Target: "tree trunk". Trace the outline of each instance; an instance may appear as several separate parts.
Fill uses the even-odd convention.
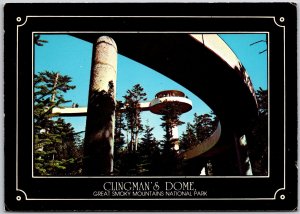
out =
[[[59,76],[59,73],[56,73],[55,81],[54,82],[52,95],[51,100],[51,102],[55,102],[56,93],[56,89],[54,88],[56,88]]]

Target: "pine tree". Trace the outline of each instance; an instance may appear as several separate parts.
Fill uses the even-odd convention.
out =
[[[119,174],[121,169],[120,169],[122,165],[122,159],[124,152],[124,147],[125,143],[123,131],[125,130],[126,126],[124,120],[124,112],[122,111],[124,107],[124,103],[120,102],[122,101],[118,101],[116,102],[115,127],[114,148],[114,174]]]
[[[190,124],[192,123],[187,123],[186,129],[184,133],[181,135],[180,140],[180,150],[184,151],[198,144],[198,142],[194,125]]]
[[[143,87],[139,84],[135,84],[137,85],[134,85],[132,90],[128,90],[126,95],[124,96],[125,100],[125,115],[127,122],[127,127],[130,132],[130,141],[129,145],[130,151],[135,151],[137,150],[138,142],[138,135],[143,131],[143,127],[140,114],[141,112],[140,104],[141,102],[146,100],[146,92],[145,94]]]
[[[194,116],[193,123],[188,123],[185,131],[180,138],[181,147],[185,149],[185,150],[197,145],[212,135],[215,130],[216,130],[218,122],[218,118],[216,116],[212,111],[210,114],[197,115],[195,112]]]
[[[126,121],[125,128],[122,124],[122,129],[127,131],[127,148],[120,152],[118,157],[117,164],[118,162],[117,168],[119,175],[138,175],[140,172],[140,166],[139,164],[141,160],[139,152],[137,151],[138,145],[138,135],[143,131],[143,127],[140,113],[141,113],[140,103],[146,100],[146,94],[144,90],[140,84],[135,84],[131,90],[127,90],[127,95],[123,96],[125,100],[122,109],[122,111],[125,116]],[[130,140],[128,143],[128,132],[130,135]]]
[[[194,120],[193,120],[195,128],[197,140],[199,144],[200,143],[204,140],[208,138],[215,130],[217,126],[217,120],[213,113],[209,114],[197,115],[195,112],[194,116]]]
[[[197,115],[195,112],[194,116],[193,123],[187,125],[185,133],[184,132],[180,138],[180,146],[183,151],[186,150],[190,149],[202,142],[213,134],[217,127],[218,122],[218,118],[216,116],[212,111],[210,114]],[[205,168],[207,176],[208,175],[213,175],[213,170],[214,166],[213,161],[209,160],[206,160]]]
[[[43,46],[43,43],[48,43],[48,41],[46,40],[42,40],[40,39],[40,35],[39,34],[35,34],[34,37],[34,44],[38,45],[39,46]]]
[[[159,150],[157,141],[153,135],[153,131],[154,127],[151,127],[148,125],[145,126],[144,134],[139,145],[138,154],[138,161],[137,165],[138,167],[138,174],[141,175],[152,175],[156,173],[154,171],[156,166],[155,165],[157,161],[157,155],[159,155]]]
[[[123,131],[125,130],[126,126],[124,120],[124,112],[122,111],[124,107],[124,103],[120,102],[122,101],[117,101],[116,104],[116,111],[115,118],[116,116],[115,123],[115,136],[114,138],[115,142],[114,144],[115,148],[115,152],[117,152],[117,153],[121,151],[123,146],[125,143]]]
[[[155,139],[152,132],[154,128],[155,127],[149,127],[151,126],[147,125],[145,127],[143,138],[142,136],[141,141],[139,145],[139,151],[144,154],[148,153],[151,149],[153,143],[155,143]]]
[[[163,121],[161,125],[164,129],[166,133],[164,136],[164,140],[162,141],[163,147],[162,155],[161,160],[161,173],[163,173],[163,175],[176,175],[178,172],[178,165],[180,161],[177,152],[174,148],[174,143],[172,137],[173,137],[172,128],[184,124],[179,118],[182,113],[178,103],[174,102],[170,103],[166,101],[164,108],[161,112],[164,114],[161,118],[162,122]]]
[[[163,109],[160,111],[164,114],[163,115],[161,118],[162,122],[163,121],[161,125],[166,133],[164,136],[164,150],[167,151],[172,150],[173,147],[172,140],[173,135],[172,130],[175,126],[178,126],[183,124],[185,123],[179,120],[180,116],[182,113],[180,108],[177,102],[170,102],[172,103],[166,102],[164,109]]]
[[[69,85],[71,78],[67,76],[62,76],[55,72],[44,71],[39,73],[34,76],[34,153],[34,175],[71,175],[80,173],[81,168],[77,168],[79,163],[75,163],[80,157],[77,146],[75,145],[76,141],[76,136],[74,135],[74,131],[70,124],[66,123],[63,119],[59,118],[55,120],[56,115],[51,112],[54,107],[60,107],[64,104],[70,102],[70,101],[64,99],[63,94],[76,87]]]
[[[268,90],[264,90],[260,88],[256,91],[256,95],[258,106],[258,117],[252,128],[250,132],[246,134],[247,138],[248,145],[253,174],[260,176],[264,176],[268,175]]]

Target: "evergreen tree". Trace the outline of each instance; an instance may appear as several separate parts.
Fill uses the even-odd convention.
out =
[[[121,101],[117,101],[116,104],[116,108],[115,131],[115,138],[114,136],[115,142],[115,152],[117,152],[117,153],[121,151],[123,146],[125,143],[123,131],[125,130],[126,126],[124,120],[124,114],[122,110],[124,110],[124,105]]]
[[[138,156],[139,156],[137,165],[138,167],[138,174],[141,175],[151,175],[155,174],[154,170],[155,170],[157,159],[159,154],[158,143],[154,136],[153,135],[153,131],[154,127],[151,127],[147,125],[146,124],[143,137],[141,138],[141,142],[139,143]]]
[[[124,153],[124,151],[123,147],[125,143],[123,131],[126,127],[124,120],[124,115],[123,111],[124,105],[121,101],[117,101],[116,104],[116,111],[115,128],[114,147],[114,174],[119,174],[122,162],[122,157]]]
[[[49,43],[47,42],[49,41],[40,39],[40,35],[39,34],[35,34],[34,37],[34,44],[38,45],[39,46],[43,46],[43,43]]]
[[[137,150],[138,142],[138,136],[143,130],[143,126],[142,124],[140,112],[141,112],[140,103],[141,102],[146,100],[146,92],[145,94],[143,87],[139,84],[135,84],[137,85],[134,85],[132,90],[128,90],[126,95],[124,96],[125,100],[125,115],[127,122],[127,127],[130,132],[130,137],[129,150],[131,151],[135,151]]]
[[[177,151],[174,150],[174,141],[173,137],[172,128],[176,126],[182,125],[185,122],[180,121],[179,116],[180,118],[181,112],[182,113],[178,103],[174,102],[168,103],[167,101],[164,108],[162,111],[163,115],[161,118],[162,122],[163,121],[161,125],[164,129],[166,133],[164,136],[163,144],[163,148],[161,162],[161,172],[165,175],[176,175],[178,172],[178,164],[180,161],[178,158]]]
[[[200,143],[204,140],[208,138],[215,130],[217,126],[217,120],[215,116],[213,116],[213,113],[209,114],[197,115],[195,112],[194,117],[194,123],[196,134],[197,139],[198,143]]]
[[[123,109],[122,111],[125,116],[126,122],[125,126],[120,123],[122,121],[116,122],[122,127],[121,129],[127,131],[127,149],[122,150],[118,155],[117,165],[118,169],[117,170],[119,175],[137,175],[143,173],[141,162],[140,154],[137,150],[138,146],[138,135],[143,131],[143,127],[140,113],[141,113],[140,103],[146,100],[146,94],[144,90],[140,84],[135,84],[131,90],[127,90],[127,95],[123,96],[125,100],[121,108]],[[128,143],[128,132],[130,135],[130,140]],[[124,137],[123,140],[124,143]]]
[[[264,90],[260,88],[256,91],[256,95],[258,106],[258,118],[253,126],[250,133],[247,134],[247,139],[248,143],[249,153],[252,169],[254,175],[263,176],[268,175],[268,90]]]
[[[180,138],[180,150],[184,151],[198,144],[195,128],[191,123],[187,123],[186,129],[185,131]]]
[[[55,121],[54,117],[57,116],[51,112],[54,107],[60,107],[64,104],[71,101],[64,100],[63,93],[76,87],[69,85],[71,78],[67,76],[62,76],[54,72],[44,71],[34,76],[34,153],[34,175],[72,175],[79,174],[81,170],[78,166],[81,163],[75,163],[80,158],[80,154],[76,145],[76,136],[74,135],[74,131],[70,124],[66,123],[63,119],[59,118]]]
[[[180,108],[177,102],[170,102],[172,103],[166,102],[164,109],[162,110],[161,111],[163,115],[161,118],[162,122],[163,121],[161,125],[165,131],[166,133],[164,136],[165,142],[164,146],[164,150],[168,151],[173,148],[172,139],[173,135],[172,130],[175,126],[178,126],[183,124],[185,123],[179,120],[180,116],[182,113]]]
[[[197,115],[196,112],[194,115],[193,124],[188,124],[185,131],[180,138],[180,146],[183,151],[191,148],[201,143],[206,139],[211,136],[216,129],[217,128],[218,120],[216,116],[212,111],[210,114]],[[214,167],[213,161],[209,160],[204,160],[207,161],[205,167],[206,175],[213,175],[213,171]]]
[[[139,145],[139,149],[140,153],[146,154],[150,152],[151,151],[153,146],[155,147],[155,143],[156,141],[154,137],[152,132],[154,128],[155,127],[151,127],[148,125],[145,126],[144,134]]]
[[[210,114],[197,115],[195,112],[193,122],[192,124],[188,123],[185,131],[180,138],[181,148],[186,150],[200,143],[212,135],[215,130],[216,130],[218,122],[218,118],[216,116],[212,111]]]

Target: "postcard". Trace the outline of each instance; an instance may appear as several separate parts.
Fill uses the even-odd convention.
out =
[[[5,206],[8,211],[248,211],[266,210],[287,211],[297,210],[297,72],[296,5],[291,3],[78,3],[9,3],[4,6],[5,118]]]

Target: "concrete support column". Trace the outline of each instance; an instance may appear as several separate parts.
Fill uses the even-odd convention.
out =
[[[242,161],[243,161],[245,171],[245,175],[253,175],[250,159],[248,152],[247,142],[246,137],[246,135],[244,135],[240,138],[239,142],[240,140],[241,151],[241,155],[243,159]]]
[[[174,145],[173,149],[176,151],[180,150],[179,149],[179,137],[178,130],[178,126],[174,126],[173,128],[172,126],[172,135],[171,140],[173,143],[173,147]]]
[[[170,139],[179,139],[178,128],[178,126],[174,126],[173,128],[172,126],[172,138]]]
[[[92,66],[89,93],[89,98],[87,114],[85,139],[84,148],[84,163],[83,174],[88,176],[103,175],[110,175],[113,171],[113,160],[114,138],[115,116],[116,77],[117,71],[117,47],[113,39],[107,36],[103,36],[99,38],[94,46]]]
[[[237,160],[239,171],[239,172],[241,176],[248,175],[253,175],[250,160],[248,153],[247,143],[245,135],[244,135],[240,137],[235,136],[235,143]]]

